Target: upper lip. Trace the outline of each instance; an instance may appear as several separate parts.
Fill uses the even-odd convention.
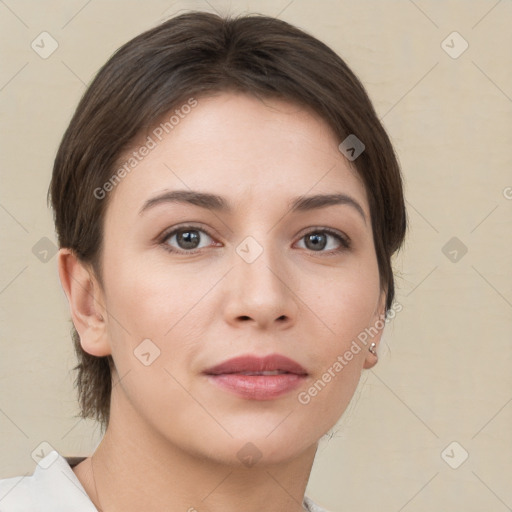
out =
[[[247,372],[258,372],[278,370],[289,373],[301,375],[307,375],[306,370],[297,362],[285,356],[278,354],[273,354],[265,356],[244,355],[232,358],[206,370],[204,373],[214,375]]]

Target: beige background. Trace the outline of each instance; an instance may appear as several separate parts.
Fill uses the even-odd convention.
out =
[[[1,478],[32,472],[36,464],[30,454],[44,440],[64,454],[89,455],[100,439],[93,423],[77,420],[72,368],[75,362],[70,339],[68,306],[58,280],[55,257],[49,252],[45,264],[32,251],[44,236],[55,242],[51,212],[45,206],[54,153],[86,84],[115,49],[130,38],[184,9],[226,12],[256,11],[282,18],[309,31],[336,49],[362,79],[397,149],[404,172],[411,230],[404,251],[397,260],[397,300],[404,308],[386,329],[378,366],[364,374],[354,399],[330,439],[322,442],[306,494],[334,512],[371,510],[415,512],[441,510],[472,512],[510,510],[512,506],[512,352],[510,331],[512,326],[512,214],[512,61],[512,2],[491,0],[465,1],[417,0],[376,1],[291,0],[230,2],[151,0],[143,2],[94,0],[40,1],[0,0],[1,64],[0,68],[1,158],[0,226],[2,235],[0,290],[1,337],[0,382]],[[46,30],[60,45],[53,54],[44,60],[30,46]],[[442,251],[453,236],[468,249],[465,255],[454,263]],[[440,455],[453,440],[458,443],[444,458],[456,466],[467,450],[470,457],[455,470]],[[455,30],[470,46],[457,59],[451,56],[463,49],[463,40],[455,35],[442,42]]]

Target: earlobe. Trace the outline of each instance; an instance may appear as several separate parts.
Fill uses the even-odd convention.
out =
[[[377,333],[371,337],[370,342],[367,348],[367,352],[363,366],[364,369],[369,369],[375,366],[378,361],[378,350],[385,325],[385,314],[386,292],[384,289],[380,295],[379,300],[372,319],[371,332],[375,332],[377,329]]]
[[[103,298],[100,287],[92,271],[78,259],[74,252],[67,248],[61,248],[58,254],[58,268],[61,284],[69,302],[73,324],[79,335],[82,347],[89,354],[100,357],[111,354],[111,349],[108,341],[105,317],[107,317],[103,303]]]
[[[368,369],[372,368],[377,364],[378,360],[377,347],[378,349],[378,343],[379,342],[375,341],[367,348],[368,352],[365,358],[365,360],[363,366],[364,369]],[[370,352],[369,348],[372,347],[374,352]],[[382,336],[379,333],[378,337]],[[372,344],[375,343],[375,345]]]

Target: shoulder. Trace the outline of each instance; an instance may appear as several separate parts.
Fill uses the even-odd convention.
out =
[[[0,479],[0,512],[24,512],[28,511],[53,512],[62,512],[72,510],[78,512],[97,512],[71,467],[69,462],[54,449],[38,463],[33,473],[15,477]],[[71,464],[79,462],[80,458],[69,458]]]

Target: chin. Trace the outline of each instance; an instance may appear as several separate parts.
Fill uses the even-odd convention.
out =
[[[296,458],[309,448],[316,445],[323,432],[319,431],[317,436],[313,431],[308,431],[302,426],[289,421],[293,413],[286,420],[289,410],[279,415],[275,415],[271,421],[254,420],[250,417],[237,425],[232,424],[229,430],[232,438],[222,435],[211,441],[215,448],[213,455],[227,464],[244,465],[251,467],[256,464],[260,465],[268,465],[279,464]]]
[[[234,439],[229,442],[224,442],[222,446],[219,445],[215,451],[209,450],[207,456],[213,460],[229,466],[244,467],[251,468],[256,466],[260,467],[281,464],[294,459],[304,452],[307,447],[299,446],[290,438],[285,441],[281,438],[271,441],[268,438],[262,437],[258,439],[247,437],[243,438]]]

